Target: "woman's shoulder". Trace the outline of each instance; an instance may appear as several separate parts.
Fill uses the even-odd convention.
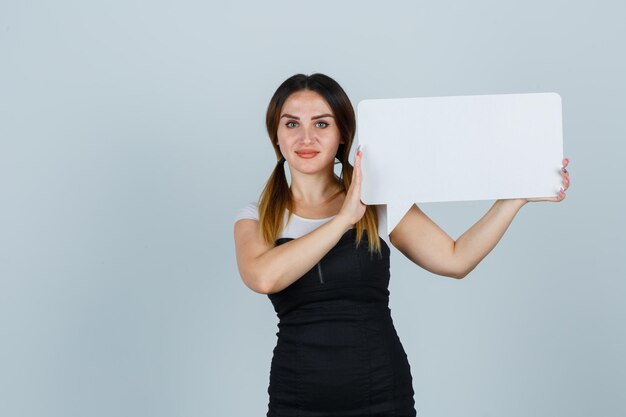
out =
[[[235,222],[241,219],[250,219],[259,220],[258,207],[258,203],[253,201],[248,203],[244,206],[238,209],[235,218]]]
[[[314,220],[307,220],[303,219],[298,216],[292,217],[287,223],[287,212],[285,218],[285,224],[280,237],[288,237],[295,238],[303,235],[320,226],[326,219],[321,222]],[[389,237],[387,234],[387,205],[375,205],[378,216],[378,232],[380,237],[382,237],[389,246],[391,245]],[[241,219],[250,219],[259,220],[258,206],[258,202],[252,201],[237,210],[234,223]]]

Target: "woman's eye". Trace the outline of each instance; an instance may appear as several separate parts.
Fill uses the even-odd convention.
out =
[[[299,123],[292,121],[288,122],[286,124],[287,127],[297,127],[295,126]],[[317,121],[316,126],[323,125],[320,127],[324,128],[328,126],[328,123],[326,122],[318,122]]]

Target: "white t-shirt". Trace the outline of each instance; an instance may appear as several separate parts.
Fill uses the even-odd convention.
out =
[[[302,217],[293,213],[289,223],[283,229],[279,238],[291,238],[295,239],[309,233],[330,220],[336,215],[320,219],[311,219]],[[387,244],[390,249],[391,247],[389,237],[386,233],[387,228],[386,219],[387,221],[386,205],[376,205],[378,216],[378,234]],[[244,207],[239,209],[235,218],[235,222],[241,219],[247,218],[259,220],[258,210],[258,206],[256,202],[250,202]],[[285,223],[289,214],[285,213],[284,218]]]

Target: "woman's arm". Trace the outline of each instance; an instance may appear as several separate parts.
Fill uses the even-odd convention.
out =
[[[334,247],[343,235],[348,230],[362,218],[367,206],[360,201],[362,182],[361,165],[362,151],[357,149],[351,184],[347,192],[341,210],[334,218],[307,234],[303,236],[275,247],[266,243],[262,238],[258,221],[253,219],[243,219],[236,222],[234,228],[234,233],[237,261],[240,274],[248,287],[257,292],[265,294],[275,293],[287,287],[305,274],[327,253]]]
[[[414,204],[401,221],[391,233],[390,238],[392,244],[412,262],[433,273],[444,276],[460,279],[464,277],[475,268],[478,264],[497,244],[521,207],[526,203],[522,200],[497,200],[487,213],[475,224],[455,241]]]
[[[527,202],[523,199],[501,199],[496,201],[493,205],[483,217],[457,239],[454,250],[455,262],[462,278],[469,274],[491,251],[500,240],[518,212]]]
[[[413,205],[398,224],[391,232],[389,236],[391,243],[410,260],[417,265],[435,274],[455,278],[460,278],[460,270],[453,260],[455,242],[450,236],[428,217],[417,205]]]
[[[563,187],[557,197],[550,197],[526,199],[498,199],[483,217],[455,241],[440,228],[414,204],[409,211],[391,233],[390,240],[395,247],[412,261],[427,270],[436,274],[461,279],[471,272],[497,244],[518,212],[527,202],[536,201],[546,201],[561,202],[565,197],[565,192],[570,185],[569,174],[565,167],[570,162],[564,158],[562,171]]]
[[[246,285],[254,291],[263,294],[268,294],[280,291],[301,277],[314,266],[338,242],[341,237],[351,226],[341,216],[337,216],[304,236],[274,247],[270,246],[262,239],[258,220],[250,219],[243,219],[236,222],[234,228],[234,232],[237,262],[240,274]]]
[[[341,237],[351,226],[340,218],[336,217],[309,233],[299,238],[274,247],[269,245],[262,239],[258,221],[251,219],[242,219],[235,223],[235,245],[237,256],[237,264],[241,276],[248,287],[252,290],[262,294],[270,294],[282,290],[302,276],[314,266],[338,242]]]

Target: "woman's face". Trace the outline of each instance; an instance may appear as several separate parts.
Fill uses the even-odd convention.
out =
[[[340,134],[330,107],[323,97],[314,91],[306,90],[301,90],[289,96],[283,106],[277,134],[279,147],[290,168],[305,173],[315,173],[333,166],[335,157],[340,143],[345,143],[340,138]]]

